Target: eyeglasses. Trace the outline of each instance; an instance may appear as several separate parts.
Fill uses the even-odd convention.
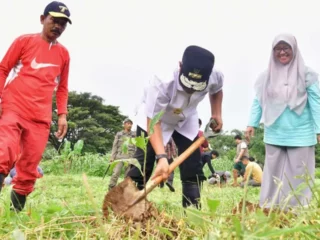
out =
[[[279,47],[275,47],[274,50],[274,52],[279,53],[282,51],[284,51],[286,53],[290,53],[292,51],[291,47],[285,47],[281,48]]]

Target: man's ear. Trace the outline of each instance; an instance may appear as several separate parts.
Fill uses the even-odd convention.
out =
[[[180,71],[182,68],[182,62],[180,60],[179,63]]]
[[[46,17],[47,16],[42,15],[41,14],[40,19],[41,24],[43,24]]]

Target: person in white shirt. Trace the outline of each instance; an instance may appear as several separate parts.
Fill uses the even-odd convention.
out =
[[[239,176],[243,176],[245,171],[245,167],[241,160],[240,159],[244,156],[249,157],[248,147],[246,143],[239,134],[234,137],[235,141],[236,145],[237,143],[236,157],[234,161],[233,174],[234,181],[232,185],[233,187],[239,186],[237,180]]]
[[[137,136],[148,136],[150,122],[161,110],[165,111],[160,120],[154,127],[154,132],[150,137],[147,148],[146,165],[146,182],[151,176],[156,161],[157,165],[152,178],[162,175],[164,179],[168,179],[168,171],[169,167],[166,153],[164,147],[172,137],[178,149],[179,155],[183,152],[194,142],[198,139],[198,121],[197,106],[209,92],[209,96],[211,107],[211,116],[216,121],[216,125],[212,127],[215,132],[219,132],[222,127],[221,109],[223,93],[222,94],[223,78],[223,73],[213,70],[214,62],[214,55],[209,51],[198,46],[188,46],[185,51],[179,69],[175,70],[171,78],[161,79],[157,76],[154,77],[154,81],[145,89],[142,101],[140,105],[137,109]],[[195,152],[188,157],[180,166],[180,170],[183,194],[182,203],[184,208],[192,204],[199,208],[200,188],[200,184],[206,179],[202,170],[200,147]],[[144,189],[143,178],[140,172],[135,166],[131,166],[127,176],[131,177],[136,183],[139,189]],[[134,156],[140,163],[143,171],[144,151],[138,147]]]

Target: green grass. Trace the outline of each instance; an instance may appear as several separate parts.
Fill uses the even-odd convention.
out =
[[[105,196],[109,179],[103,179],[99,177],[88,177],[86,182],[81,175],[66,175],[60,176],[46,175],[37,181],[35,191],[28,197],[26,209],[19,214],[9,211],[10,193],[10,187],[4,187],[0,197],[0,239],[131,239],[171,239],[171,235],[176,239],[315,239],[320,238],[320,211],[315,200],[309,209],[298,210],[298,215],[283,214],[285,215],[271,214],[268,218],[259,211],[255,213],[244,213],[233,216],[230,211],[243,197],[252,202],[257,203],[259,198],[259,188],[249,188],[245,196],[244,189],[228,187],[220,188],[204,184],[202,196],[202,208],[200,212],[192,208],[185,213],[181,207],[181,185],[179,176],[175,176],[174,186],[177,191],[172,194],[166,186],[162,189],[156,188],[147,198],[154,203],[161,213],[160,217],[143,224],[128,223],[111,215],[108,220],[102,219],[102,202]],[[320,183],[318,180],[317,184],[318,192]]]

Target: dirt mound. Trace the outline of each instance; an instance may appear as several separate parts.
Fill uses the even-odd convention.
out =
[[[128,220],[131,219],[134,221],[142,222],[152,217],[156,218],[159,214],[157,210],[152,203],[145,199],[142,200],[136,204],[131,207],[130,206],[132,202],[136,197],[139,191],[135,185],[131,178],[127,177],[127,178],[115,187],[110,190],[106,195],[103,204],[103,214],[107,219],[109,215],[109,207],[114,213],[114,214],[124,218]]]

